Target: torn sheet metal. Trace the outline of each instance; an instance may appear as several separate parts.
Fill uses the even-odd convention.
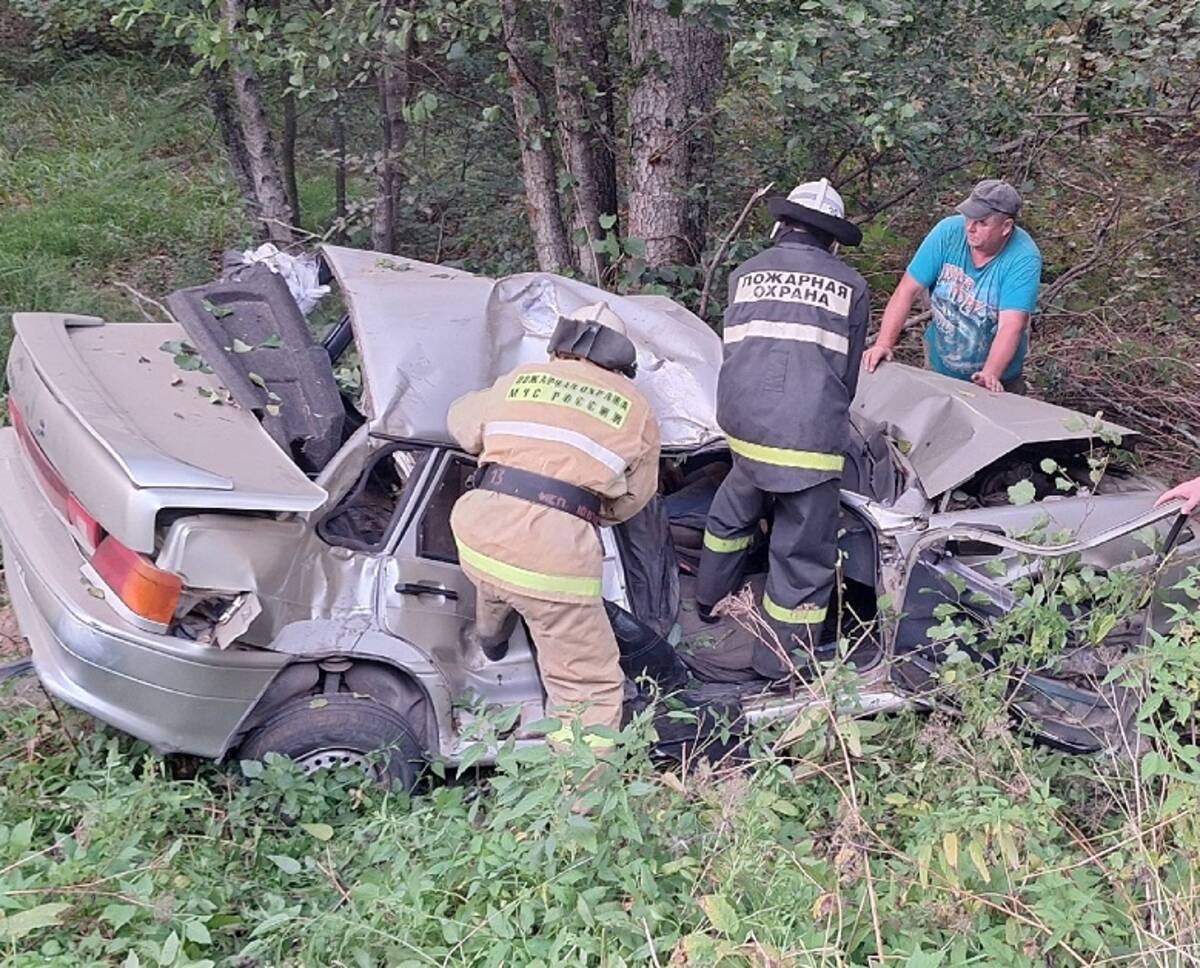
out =
[[[253,622],[262,612],[262,606],[259,597],[250,591],[238,596],[220,616],[212,627],[198,637],[197,641],[211,643],[222,649],[227,649],[244,636]]]
[[[446,413],[452,401],[465,392],[485,387],[518,364],[545,359],[546,344],[560,315],[603,299],[625,320],[638,351],[638,385],[659,415],[665,447],[695,447],[722,436],[715,417],[716,384],[722,359],[721,340],[695,315],[664,296],[619,296],[578,281],[544,273],[525,273],[494,280],[451,268],[379,253],[325,245],[321,252],[340,283],[352,319],[362,359],[364,405],[378,435],[447,440]],[[1015,394],[992,394],[971,384],[894,362],[861,376],[853,411],[888,427],[895,440],[909,444],[907,453],[926,495],[932,499],[961,483],[1022,444],[1085,439],[1094,435],[1088,418],[1069,410]],[[1134,432],[1109,423],[1104,426],[1127,437]]]
[[[1012,393],[994,394],[967,382],[897,363],[886,363],[872,374],[863,371],[852,410],[889,427],[890,434],[905,450],[927,497],[932,499],[965,482],[993,462],[1024,444],[1087,439],[1096,436],[1091,419],[1071,410]],[[1126,438],[1136,436],[1135,432],[1105,421],[1101,426]]]
[[[321,251],[339,283],[353,323],[361,357],[365,408],[376,433],[387,436],[447,440],[446,415],[450,404],[463,393],[485,387],[519,364],[546,359],[546,345],[559,316],[603,299],[625,320],[638,351],[638,385],[659,415],[665,447],[693,447],[721,437],[715,418],[716,381],[722,358],[721,340],[696,316],[662,296],[619,296],[583,283],[546,273],[526,273],[495,280],[446,267],[380,253],[325,245]]]

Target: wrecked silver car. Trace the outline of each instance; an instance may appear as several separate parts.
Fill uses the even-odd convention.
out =
[[[473,588],[459,567],[448,516],[475,469],[446,432],[448,403],[523,362],[539,359],[559,314],[603,298],[626,320],[639,353],[638,384],[657,410],[664,434],[660,497],[631,523],[599,534],[605,551],[604,594],[623,646],[629,709],[646,705],[653,675],[697,710],[716,705],[742,722],[785,717],[821,699],[804,681],[782,690],[745,672],[749,623],[731,616],[716,628],[698,622],[690,592],[708,504],[730,462],[713,414],[721,340],[693,314],[662,296],[615,296],[575,281],[536,272],[496,280],[389,255],[325,245],[321,255],[348,311],[317,343],[284,281],[264,266],[241,267],[217,283],[177,293],[168,300],[176,323],[121,323],[64,314],[18,313],[8,371],[12,428],[0,431],[0,529],[10,596],[42,682],[51,693],[163,751],[219,758],[285,753],[308,768],[365,764],[372,751],[387,748],[386,774],[409,785],[430,757],[458,765],[482,713],[505,709],[506,735],[518,743],[541,743],[544,695],[525,631],[518,625],[504,659],[489,663],[463,634],[473,617]],[[1152,509],[1158,483],[1124,471],[1095,472],[1104,437],[1130,444],[1128,431],[1035,400],[1001,395],[893,363],[862,377],[841,507],[842,587],[821,658],[840,658],[854,669],[856,702],[867,710],[928,701],[956,651],[940,606],[950,601],[984,623],[1010,612],[1042,569],[1064,560],[1095,573],[1127,572],[1166,587],[1163,553],[1182,564],[1196,548],[1173,508]],[[1103,678],[1116,656],[1140,648],[1159,608],[1146,596],[1131,617],[1069,645],[1023,677],[1016,703],[1034,733],[1070,749],[1091,751],[1107,743],[1129,712]],[[356,352],[362,393],[348,396],[333,375]],[[978,645],[970,655],[987,665],[989,649]]]

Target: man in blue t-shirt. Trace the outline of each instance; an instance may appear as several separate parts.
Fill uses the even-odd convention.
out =
[[[928,366],[945,375],[973,382],[993,392],[1025,392],[1022,371],[1028,345],[1028,323],[1037,301],[1042,261],[1037,245],[1026,231],[1016,225],[1022,199],[1013,187],[1002,180],[988,179],[978,183],[954,215],[941,220],[924,239],[885,308],[877,341],[863,353],[863,364],[870,373],[882,362],[889,359],[917,295],[928,290],[932,319],[925,333]]]

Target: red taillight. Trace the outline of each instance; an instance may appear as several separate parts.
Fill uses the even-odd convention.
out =
[[[67,518],[70,528],[88,554],[94,553],[105,536],[105,532],[97,520],[92,517],[73,495],[68,495],[67,504]]]
[[[181,595],[182,581],[179,576],[156,568],[148,557],[128,548],[106,533],[103,527],[78,501],[35,439],[18,408],[9,400],[9,412],[13,425],[32,464],[49,503],[65,521],[88,557],[96,573],[133,613],[158,624],[167,625],[172,620]]]
[[[105,535],[104,529],[70,491],[65,481],[55,468],[32,434],[18,408],[10,400],[9,409],[14,427],[42,485],[42,489],[52,507],[67,523],[69,528],[89,555],[94,552]]]
[[[19,410],[10,398],[9,405],[9,413],[14,428],[41,482],[47,498],[56,511],[66,519],[70,491],[62,477],[53,466],[33,436]]]
[[[156,568],[147,557],[129,549],[109,535],[100,542],[91,560],[93,568],[106,585],[137,615],[163,625],[169,624],[174,615],[182,590],[182,581],[179,576]]]

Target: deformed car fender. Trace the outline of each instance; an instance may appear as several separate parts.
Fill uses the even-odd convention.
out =
[[[369,695],[406,716],[420,719],[411,725],[426,744],[426,752],[435,753],[451,714],[451,694],[439,671],[424,652],[412,644],[377,629],[364,629],[361,619],[347,620],[313,620],[289,624],[271,646],[273,651],[294,656],[295,660],[279,670],[228,737],[219,758],[224,759],[240,742],[243,736],[283,704],[311,692],[320,680],[322,664],[337,659],[350,660],[351,666],[342,673],[351,690]],[[416,712],[412,690],[403,688],[409,684],[419,690],[429,709]],[[314,641],[326,644],[314,647]]]

